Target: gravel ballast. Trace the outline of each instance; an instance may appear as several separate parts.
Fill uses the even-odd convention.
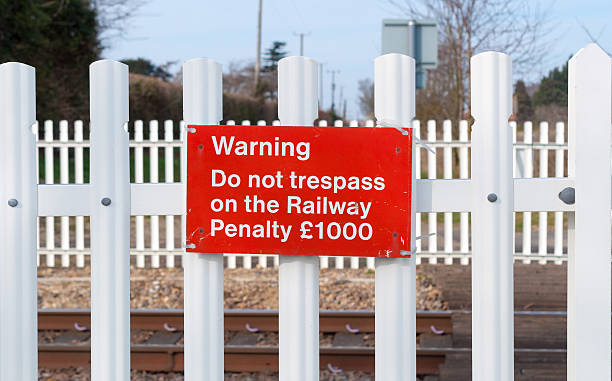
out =
[[[346,269],[321,269],[320,274],[320,308],[327,310],[374,310],[374,271],[365,269],[350,270]],[[226,309],[278,309],[278,270],[273,268],[258,269],[224,269],[224,304]],[[38,273],[38,308],[90,308],[90,268],[55,268],[39,268]],[[147,269],[131,268],[131,308],[161,308],[178,309],[183,308],[183,268],[161,269]],[[447,304],[442,297],[442,293],[427,276],[417,270],[417,310],[447,310]]]

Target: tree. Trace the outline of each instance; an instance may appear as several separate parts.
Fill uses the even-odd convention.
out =
[[[263,72],[276,72],[277,70],[278,61],[287,56],[287,52],[283,50],[286,45],[286,42],[274,41],[271,47],[267,49],[264,53],[264,62],[265,64],[263,68]]]
[[[367,119],[374,119],[374,84],[372,80],[368,78],[358,81],[358,102],[360,110],[363,116]]]
[[[254,64],[251,62],[247,63],[234,61],[229,63],[226,68],[226,70],[223,74],[223,83],[224,91],[230,93],[251,96],[255,93],[254,78]]]
[[[276,102],[277,96],[278,72],[278,62],[287,55],[287,52],[283,50],[286,45],[286,42],[274,41],[271,47],[264,52],[264,64],[256,89],[254,89],[254,93],[257,98],[261,98],[270,99]]]
[[[567,107],[568,103],[568,61],[560,69],[556,68],[550,71],[548,75],[542,78],[539,87],[533,95],[533,105],[538,106],[555,104],[560,106]]]
[[[546,13],[541,11],[537,2],[525,0],[387,0],[409,18],[432,18],[438,23],[439,39],[439,59],[438,68],[430,71],[424,97],[434,101],[433,108],[441,109],[446,113],[437,117],[454,117],[458,119],[465,119],[469,106],[469,97],[470,57],[479,52],[487,50],[496,50],[508,54],[512,57],[516,73],[526,69],[531,69],[531,65],[541,62],[547,51],[545,37],[548,33]]]
[[[525,121],[529,121],[533,120],[534,112],[531,100],[526,88],[524,81],[520,80],[515,84],[515,89],[513,98],[514,104],[514,113],[516,116],[517,121],[521,123]]]
[[[171,65],[176,62],[168,62],[162,65],[156,65],[148,59],[144,58],[138,58],[136,59],[126,59],[122,60],[123,63],[129,66],[129,73],[140,74],[153,77],[158,78],[164,81],[168,81],[172,78],[172,74],[168,70]]]
[[[37,117],[47,119],[86,119],[88,115],[88,65],[98,59],[102,48],[98,36],[97,14],[87,0],[36,0],[24,1],[0,0],[0,6],[3,10],[0,15],[0,62],[15,61],[26,63],[36,68],[37,105]]]

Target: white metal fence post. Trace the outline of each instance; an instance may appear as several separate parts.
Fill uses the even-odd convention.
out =
[[[223,266],[224,262],[222,253],[185,253],[183,257],[184,269],[184,318],[185,340],[185,380],[190,381],[201,380],[222,381],[224,377],[223,279]],[[218,124],[222,118],[222,66],[211,59],[191,59],[183,64],[183,101],[184,119],[186,124]],[[187,131],[184,141],[184,152],[186,152],[186,142],[190,135]]]
[[[568,260],[568,328],[567,377],[568,381],[585,380],[611,380],[611,265],[610,261],[611,243],[611,169],[610,165],[611,143],[612,67],[610,57],[595,44],[589,44],[575,55],[569,62],[569,77],[568,138],[569,146],[568,175],[575,178],[575,212],[569,214],[570,242]]]
[[[471,58],[472,73],[471,78],[471,112],[475,120],[472,132],[471,164],[472,168],[472,225],[473,229],[472,286],[472,359],[473,381],[514,381],[513,320],[513,214],[514,207],[512,152],[512,137],[508,119],[512,112],[512,63],[509,56],[495,52],[485,52]]]
[[[36,123],[35,78],[35,68],[23,64],[11,62],[0,65],[0,168],[4,181],[0,182],[0,267],[5,270],[0,278],[0,380],[34,380],[38,378],[37,362],[37,271],[36,267],[37,205],[37,181],[35,136],[31,127]]]
[[[129,139],[126,127],[129,116],[128,109],[128,66],[119,62],[102,59],[90,65],[91,175],[91,314],[91,377],[93,381],[114,380],[130,380],[130,206]]]
[[[315,381],[319,379],[319,258],[315,256],[294,256],[280,256],[279,271],[279,381]],[[282,125],[310,126],[318,116],[318,65],[314,60],[300,55],[281,59],[278,65],[278,114]]]
[[[416,263],[415,226],[415,212],[411,215],[411,258],[376,258],[375,287],[375,373],[377,380],[416,380]],[[378,120],[387,119],[395,121],[407,127],[411,126],[415,111],[415,62],[413,58],[399,54],[389,54],[376,58],[375,63],[375,115]],[[415,190],[415,146],[413,140],[412,179],[412,189]],[[411,209],[415,210],[416,198],[413,190]]]

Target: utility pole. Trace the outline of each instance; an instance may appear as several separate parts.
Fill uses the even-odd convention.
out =
[[[324,69],[324,63],[319,63],[319,78],[320,82],[319,87],[320,94],[319,97],[319,107],[320,109],[324,109],[324,100],[323,102],[324,88],[323,83],[324,83],[323,79]]]
[[[309,33],[300,33],[294,32],[294,35],[300,37],[300,56],[303,56],[304,54],[304,36],[308,36],[310,35],[310,31]]]
[[[332,76],[331,89],[331,111],[335,113],[335,90],[336,86],[335,77],[336,73],[339,73],[339,70],[329,70]]]
[[[261,64],[260,65],[261,49],[261,40],[262,18],[262,0],[259,0],[258,5],[258,13],[257,40],[255,70],[254,74],[255,78],[255,92],[257,92],[258,85],[259,81],[260,68]]]

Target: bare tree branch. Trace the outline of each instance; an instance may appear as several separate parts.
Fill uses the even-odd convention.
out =
[[[541,3],[528,0],[387,0],[388,3],[406,16],[414,19],[431,18],[437,22],[439,34],[439,63],[438,68],[429,72],[427,93],[430,100],[435,98],[439,99],[439,105],[435,108],[445,110],[447,117],[464,118],[469,107],[469,96],[470,57],[482,51],[492,50],[504,52],[512,57],[514,70],[519,75],[533,72],[536,65],[540,65],[551,49],[551,30],[548,18],[549,10],[547,6],[543,8]],[[435,84],[431,81],[441,81],[445,82]]]
[[[127,21],[131,18],[136,15],[137,11],[146,4],[149,0],[91,0],[91,4],[97,13],[98,23],[101,33],[101,39],[106,40],[122,36],[125,32]]]

